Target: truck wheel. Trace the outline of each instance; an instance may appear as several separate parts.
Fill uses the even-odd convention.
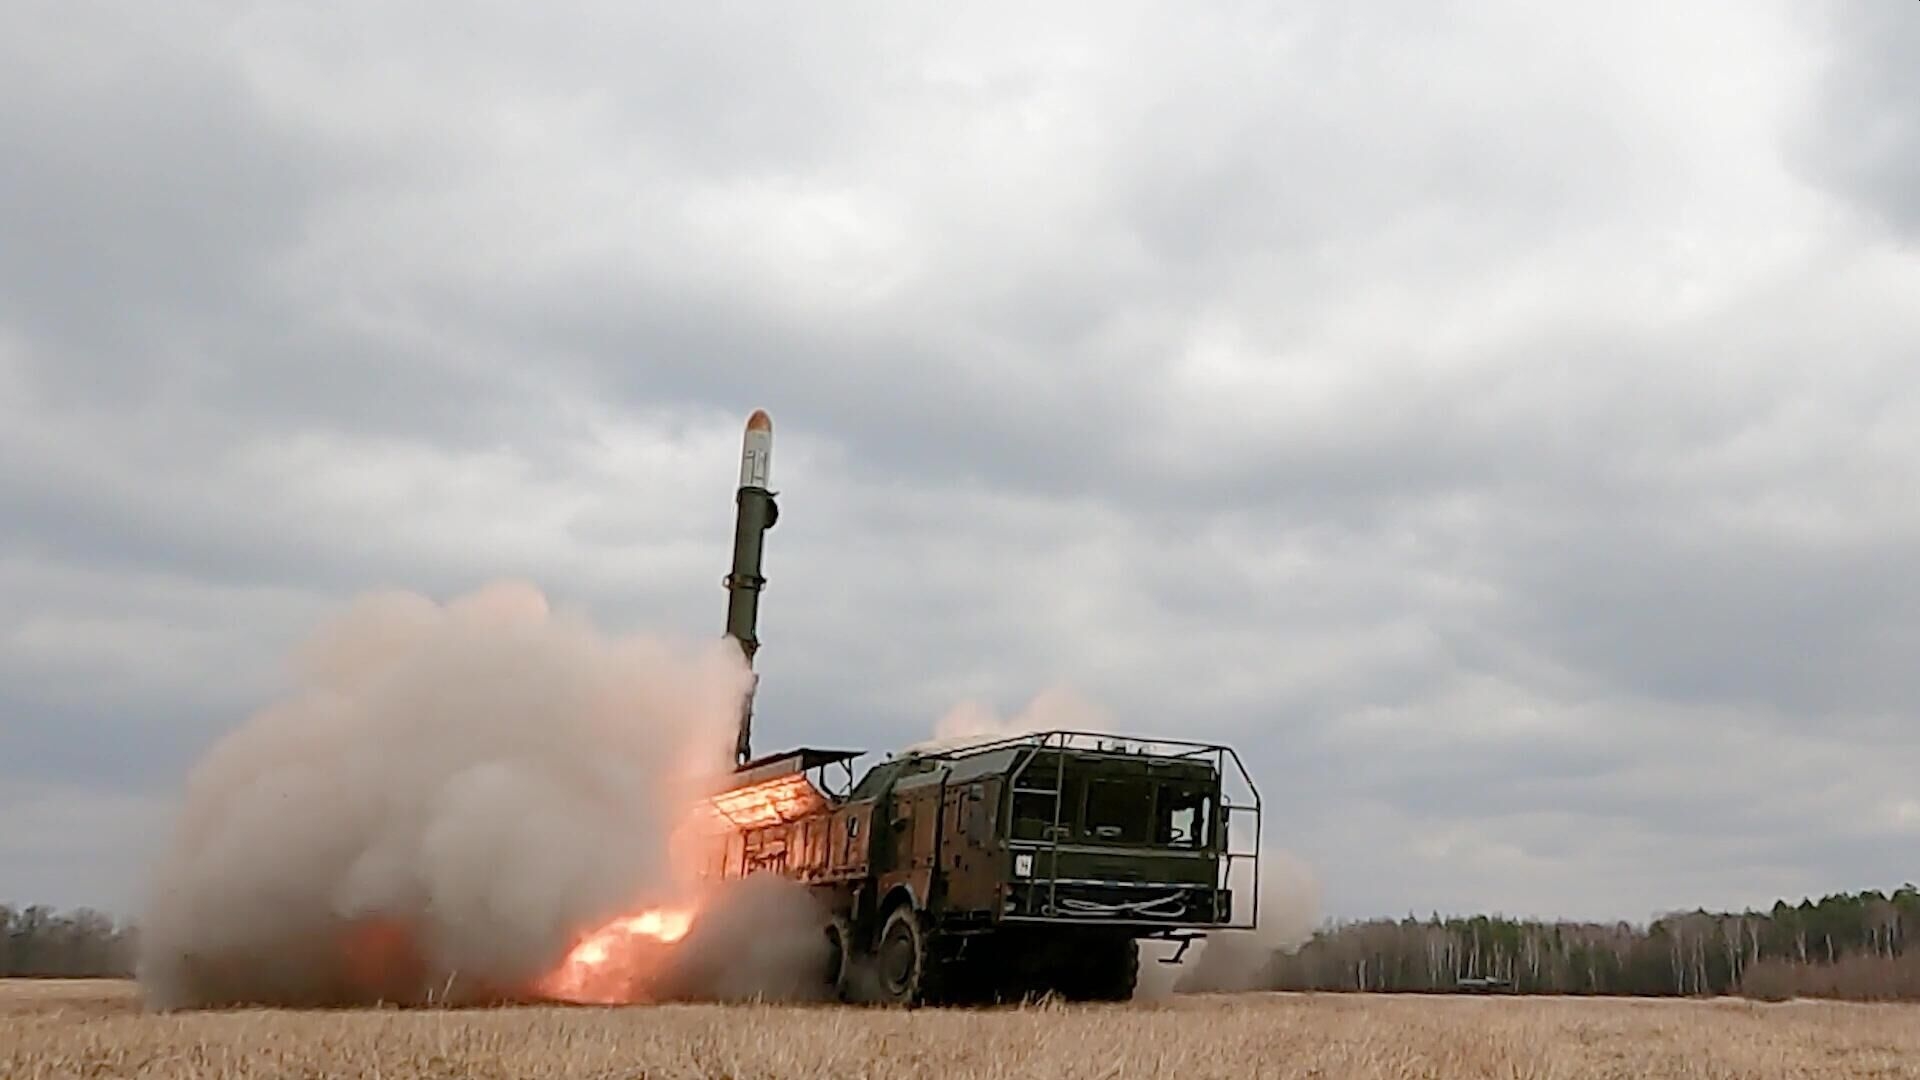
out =
[[[1126,1001],[1132,999],[1137,986],[1139,963],[1138,943],[1132,938],[1086,943],[1084,963],[1070,971],[1058,987],[1064,997],[1074,1001],[1113,1002]]]
[[[1137,988],[1139,969],[1139,951],[1138,940],[1127,939],[1115,951],[1109,972],[1110,977],[1105,986],[1106,993],[1099,999],[1110,1001],[1128,1001],[1132,999]]]
[[[910,904],[901,904],[892,910],[883,924],[874,949],[875,982],[880,1004],[896,1006],[918,1005],[927,966],[925,935],[919,917]]]
[[[839,915],[833,915],[825,929],[828,948],[826,964],[823,974],[824,982],[835,999],[844,1002],[849,999],[853,957],[856,945],[848,919]]]

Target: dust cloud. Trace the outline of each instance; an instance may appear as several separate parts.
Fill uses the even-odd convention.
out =
[[[1322,903],[1319,880],[1307,863],[1284,851],[1268,847],[1261,855],[1258,921],[1253,930],[1216,932],[1193,944],[1178,965],[1157,962],[1174,955],[1177,947],[1160,942],[1143,943],[1138,998],[1161,998],[1172,994],[1248,992],[1272,988],[1272,962],[1277,953],[1291,951],[1306,942],[1320,923]]]
[[[691,644],[601,634],[579,615],[552,610],[537,589],[510,583],[493,585],[444,605],[407,592],[364,596],[319,631],[294,658],[292,691],[216,744],[189,778],[176,830],[161,857],[143,926],[139,978],[150,1006],[163,1009],[243,1003],[312,1005],[436,1001],[448,1003],[514,997],[563,957],[579,934],[641,904],[667,901],[686,886],[671,867],[668,841],[698,783],[730,768],[733,726],[752,676],[730,640]]]
[[[662,974],[653,981],[652,994],[658,1000],[722,1002],[763,1001],[799,1002],[829,1000],[834,989],[829,974],[831,951],[824,931],[829,915],[804,886],[774,874],[756,874],[732,882],[712,896],[686,938],[675,946]]]

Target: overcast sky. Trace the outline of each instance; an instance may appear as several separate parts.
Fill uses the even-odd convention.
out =
[[[356,592],[401,585],[445,598],[497,577],[524,577],[612,629],[719,634],[741,422],[757,406],[773,413],[782,518],[768,543],[759,745],[901,746],[969,698],[1008,712],[1057,684],[1104,705],[1125,728],[1232,740],[1258,774],[1273,840],[1314,867],[1332,916],[1459,910],[1644,919],[1658,910],[1900,884],[1920,866],[1920,6],[1910,2],[1633,4],[1436,3],[1260,5],[821,5],[24,3],[0,9],[0,899],[132,908],[150,846],[193,759],[276,691],[288,649]]]

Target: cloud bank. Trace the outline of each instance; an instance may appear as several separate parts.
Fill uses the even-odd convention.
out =
[[[177,778],[236,721],[289,689],[274,663],[321,613],[370,588],[455,597],[495,578],[523,578],[610,629],[717,635],[739,422],[760,406],[779,423],[783,522],[770,540],[758,730],[766,744],[903,745],[966,700],[1000,715],[1059,683],[1106,704],[1121,729],[1233,741],[1255,767],[1280,844],[1316,868],[1331,915],[1474,909],[1603,919],[1898,883],[1886,853],[1913,845],[1920,544],[1915,208],[1917,20],[1900,4],[1820,12],[1776,1],[1561,10],[1515,3],[1160,10],[1129,4],[768,16],[548,6],[536,20],[509,11],[346,2],[319,18],[281,7],[23,8],[0,17],[0,489],[0,853],[19,898],[127,907],[150,820],[173,804]],[[87,821],[86,846],[47,844],[48,821]]]

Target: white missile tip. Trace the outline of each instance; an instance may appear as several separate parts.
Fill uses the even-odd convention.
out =
[[[756,410],[748,421],[743,441],[740,483],[742,487],[766,487],[769,481],[772,439],[770,418],[764,410]]]

